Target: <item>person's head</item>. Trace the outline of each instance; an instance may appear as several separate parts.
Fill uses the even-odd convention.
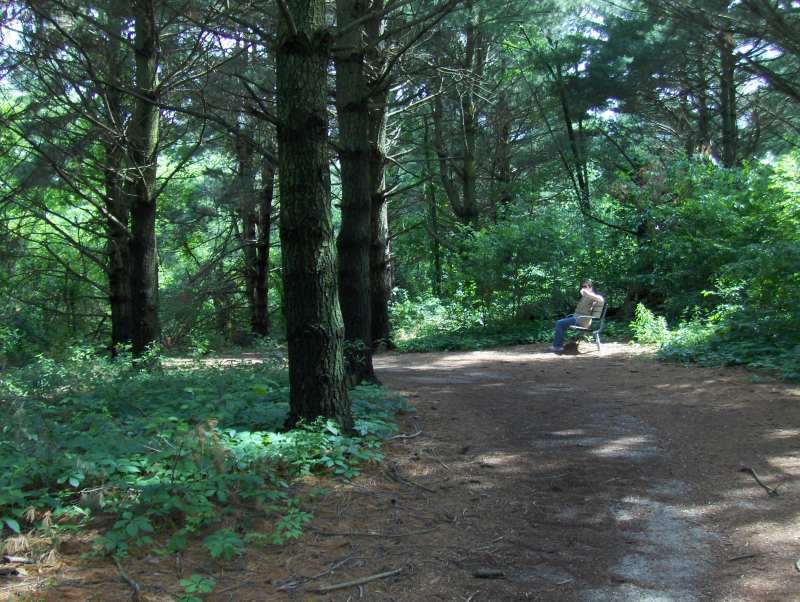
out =
[[[586,288],[593,290],[593,284],[592,280],[588,279],[584,279],[581,284],[581,289]]]

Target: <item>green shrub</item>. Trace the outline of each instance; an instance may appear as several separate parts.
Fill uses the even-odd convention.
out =
[[[635,315],[629,326],[637,342],[645,344],[661,344],[665,343],[669,340],[670,334],[666,320],[663,316],[656,316],[641,303],[635,308]]]

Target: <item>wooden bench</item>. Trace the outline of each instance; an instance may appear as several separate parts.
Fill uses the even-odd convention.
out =
[[[589,326],[584,327],[576,325],[570,326],[568,329],[574,331],[588,335],[593,336],[599,352],[601,349],[601,340],[600,336],[605,326],[607,308],[609,303],[605,300],[601,307],[595,306],[592,311],[591,322]]]

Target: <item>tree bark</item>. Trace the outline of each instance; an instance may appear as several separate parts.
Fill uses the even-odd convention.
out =
[[[131,243],[130,247],[133,338],[133,352],[139,355],[160,338],[157,251],[155,230],[156,214],[155,188],[159,133],[159,109],[157,103],[158,40],[155,21],[154,0],[138,0],[133,3],[135,27],[135,106],[129,130],[129,142],[131,158]]]
[[[486,50],[483,44],[483,35],[476,21],[472,18],[465,29],[466,47],[466,58],[464,68],[469,74],[467,89],[462,100],[463,148],[462,182],[463,200],[463,220],[467,223],[471,223],[477,220],[478,216],[477,195],[477,154],[478,120],[479,110],[475,100],[477,84],[482,78],[486,55]],[[466,3],[468,9],[472,11],[472,1]]]
[[[391,347],[391,326],[389,312],[389,305],[394,284],[388,215],[388,200],[385,194],[385,176],[387,145],[386,134],[389,91],[392,84],[391,75],[381,78],[380,73],[384,67],[385,55],[374,42],[367,47],[368,66],[377,75],[378,85],[371,90],[368,109],[369,130],[369,162],[371,213],[370,230],[370,267],[371,333],[373,350],[382,347]],[[384,21],[379,17],[367,21],[367,39],[373,41],[378,40],[383,32]],[[383,6],[383,0],[373,0],[371,11],[380,11]]]
[[[327,70],[331,44],[324,22],[325,0],[283,0],[276,50],[280,209],[280,230],[283,264],[284,303],[287,331],[290,386],[290,410],[287,426],[292,426],[300,419],[312,420],[321,416],[335,419],[347,431],[352,430],[352,418],[343,362],[344,331],[337,293],[327,156]]]
[[[505,210],[512,200],[511,181],[511,121],[512,121],[507,92],[504,88],[499,92],[496,113],[496,131],[497,137],[495,157],[495,168],[494,173],[495,187],[493,215],[496,224],[498,217],[498,213]],[[503,71],[507,69],[504,60]]]
[[[432,114],[434,130],[434,143],[438,160],[441,181],[451,208],[454,214],[464,222],[466,219],[466,212],[460,194],[453,177],[444,136],[443,112],[444,112],[442,100],[440,93],[434,97],[432,110]]]
[[[112,83],[105,90],[108,131],[104,134],[103,145],[104,156],[103,163],[105,188],[107,273],[109,288],[109,303],[111,311],[111,352],[115,355],[120,347],[131,344],[133,337],[131,286],[129,217],[130,211],[123,175],[125,155],[123,127],[124,120],[122,104],[122,94],[116,76],[123,70],[122,49],[119,41],[123,27],[121,15],[110,13],[108,26],[114,34],[109,41],[107,59],[108,72]]]
[[[736,99],[736,85],[735,78],[736,58],[734,52],[734,42],[732,32],[721,32],[718,36],[718,42],[720,54],[720,109],[722,125],[722,161],[724,166],[733,167],[737,165],[738,143]]]
[[[391,347],[391,328],[389,312],[389,304],[394,283],[388,216],[388,200],[385,194],[386,138],[386,128],[388,97],[388,90],[382,90],[372,95],[370,110],[370,185],[371,197],[370,278],[371,300],[371,334],[374,348],[383,347]]]
[[[341,49],[335,53],[336,77],[336,100],[339,131],[339,151],[342,193],[341,210],[341,227],[337,242],[339,295],[345,329],[345,358],[348,377],[352,384],[375,380],[372,359],[370,272],[371,199],[370,176],[369,115],[368,110],[369,90],[365,72],[365,60],[362,42],[365,27],[353,27],[353,22],[365,15],[368,9],[366,0],[336,0],[337,25],[341,28],[350,28],[337,40]]]
[[[257,244],[258,230],[258,218],[257,214],[253,149],[246,135],[236,134],[235,143],[237,160],[236,191],[238,198],[238,209],[241,222],[241,239],[244,263],[244,276],[246,296],[250,315],[251,331],[255,334],[254,328],[257,300],[258,258]]]
[[[256,277],[254,289],[254,302],[251,323],[253,333],[258,336],[268,336],[270,331],[269,314],[268,280],[270,267],[271,217],[274,191],[275,170],[270,160],[265,157],[262,161],[261,178],[262,187],[258,212],[258,235],[256,247],[257,263]]]
[[[428,119],[425,119],[424,139],[425,169],[426,180],[425,187],[425,195],[428,206],[431,241],[431,253],[433,262],[431,284],[433,294],[439,298],[442,293],[442,275],[441,246],[439,238],[439,230],[438,209],[433,181],[433,170],[430,139],[430,125]]]

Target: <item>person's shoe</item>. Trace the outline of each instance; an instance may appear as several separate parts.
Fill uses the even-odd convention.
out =
[[[552,345],[547,348],[548,353],[549,352],[555,353],[559,353],[563,352],[563,347],[557,347]]]

